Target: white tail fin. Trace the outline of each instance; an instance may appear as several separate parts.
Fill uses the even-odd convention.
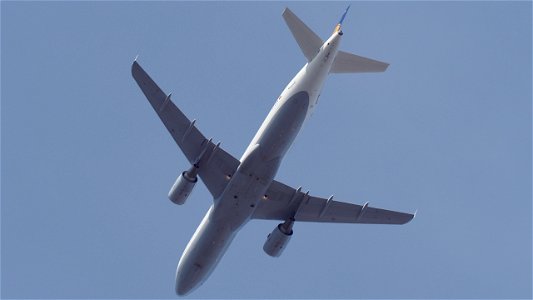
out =
[[[332,66],[330,73],[349,73],[372,72],[384,72],[390,64],[381,62],[342,51],[338,51]]]
[[[304,23],[288,8],[285,9],[282,15],[297,42],[308,61],[312,60],[318,52],[323,43],[322,39],[317,35]]]
[[[315,33],[287,7],[285,9],[282,15],[297,42],[308,61],[311,61],[316,55],[323,44],[323,40]],[[338,51],[332,66],[330,73],[349,73],[372,72],[382,72],[386,70],[389,64],[341,51]],[[349,7],[348,7],[344,13],[339,23],[336,28],[336,30],[340,30],[340,26],[345,17]]]

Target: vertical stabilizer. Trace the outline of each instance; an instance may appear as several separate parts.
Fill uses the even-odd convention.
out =
[[[336,26],[333,33],[338,32],[342,35],[342,31],[341,30],[342,24],[347,14],[350,7],[350,4],[346,9],[341,18],[339,22]]]

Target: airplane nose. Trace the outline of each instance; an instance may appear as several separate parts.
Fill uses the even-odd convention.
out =
[[[181,270],[178,266],[178,271],[176,275],[176,283],[175,290],[177,295],[182,296],[186,295],[198,286],[202,276],[200,276],[201,267],[195,264],[189,268],[186,268],[186,270]]]
[[[176,294],[180,296],[184,296],[188,294],[191,290],[192,288],[187,284],[182,281],[178,281],[176,284]]]

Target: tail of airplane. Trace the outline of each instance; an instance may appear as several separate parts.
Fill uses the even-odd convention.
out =
[[[350,7],[350,4],[346,9],[341,18],[339,22],[336,26],[333,32],[339,32],[340,35],[344,34],[343,33],[341,29],[343,21],[347,14]]]
[[[288,8],[285,9],[282,15],[297,42],[308,61],[312,60],[318,52],[324,41],[315,33]],[[342,51],[338,51],[332,66],[330,73],[350,73],[373,72],[382,72],[386,70],[389,64]],[[344,13],[340,21],[335,28],[335,32],[340,31],[342,23],[349,8],[349,6]]]

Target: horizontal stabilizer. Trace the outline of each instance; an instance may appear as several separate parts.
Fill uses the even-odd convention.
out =
[[[317,35],[302,21],[289,9],[286,7],[282,15],[302,51],[306,57],[308,61],[312,60],[318,52],[323,43],[322,39]]]
[[[352,73],[375,72],[384,72],[390,64],[382,62],[342,51],[339,51],[336,56],[331,69],[329,73]]]

